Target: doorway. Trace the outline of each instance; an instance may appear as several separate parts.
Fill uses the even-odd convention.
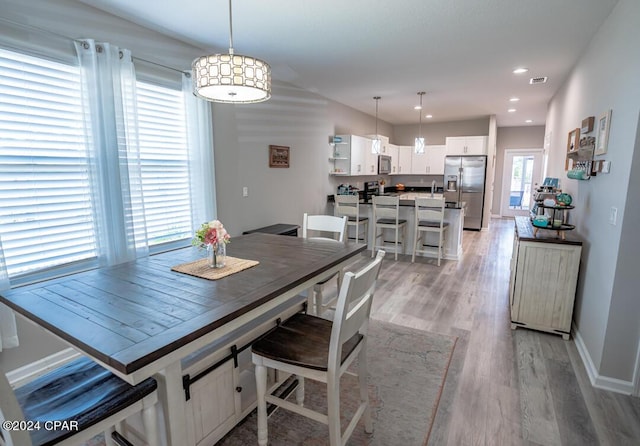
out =
[[[542,183],[542,173],[543,149],[506,149],[505,152],[502,182],[501,216],[506,217],[525,216],[529,214],[530,210],[534,203],[533,196],[536,185]]]

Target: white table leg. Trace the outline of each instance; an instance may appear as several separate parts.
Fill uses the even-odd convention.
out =
[[[162,405],[167,433],[167,446],[184,446],[187,435],[185,409],[185,395],[182,386],[182,373],[180,361],[168,365],[161,374],[161,376],[157,376],[158,384],[159,398]]]

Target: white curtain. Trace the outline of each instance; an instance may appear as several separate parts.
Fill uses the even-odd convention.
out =
[[[212,131],[212,117],[210,104],[194,95],[193,90],[192,76],[188,73],[182,73],[182,90],[184,97],[188,127],[188,139],[190,154],[190,180],[192,207],[192,220],[196,228],[202,223],[217,218],[213,138]]]
[[[130,52],[113,45],[87,39],[75,42],[83,78],[83,100],[85,104],[85,133],[92,169],[91,175],[93,192],[92,196],[95,206],[99,258],[101,265],[113,265],[148,255],[148,245],[146,240],[139,151],[136,118],[136,76]]]
[[[0,353],[4,348],[18,347],[18,339],[17,335],[15,317],[13,313],[9,308],[2,304],[0,304]],[[0,238],[0,294],[5,290],[9,289],[10,285],[3,253],[1,235]]]

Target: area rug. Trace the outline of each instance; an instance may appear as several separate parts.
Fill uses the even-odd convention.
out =
[[[413,329],[372,319],[370,326],[370,337],[368,343],[369,392],[374,428],[373,434],[365,434],[362,419],[347,444],[352,445],[385,445],[421,446],[426,445],[457,338]],[[328,445],[328,433],[327,426],[283,409],[278,409],[268,418],[269,445],[280,446],[291,446],[296,445],[315,446]],[[257,444],[257,416],[255,410],[219,442],[217,446],[243,446]],[[342,430],[346,427],[358,405],[358,386],[356,377],[344,375],[341,382],[341,411],[343,415]],[[309,380],[305,380],[305,406],[326,413],[326,391],[322,384]],[[295,391],[288,399],[295,401]]]

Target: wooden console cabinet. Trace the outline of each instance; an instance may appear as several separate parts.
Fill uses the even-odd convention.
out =
[[[511,264],[510,291],[511,319],[511,328],[524,327],[562,335],[564,339],[569,339],[582,246],[582,242],[575,237],[558,238],[554,233],[543,234],[544,230],[536,235],[528,217],[516,217],[516,227]]]

